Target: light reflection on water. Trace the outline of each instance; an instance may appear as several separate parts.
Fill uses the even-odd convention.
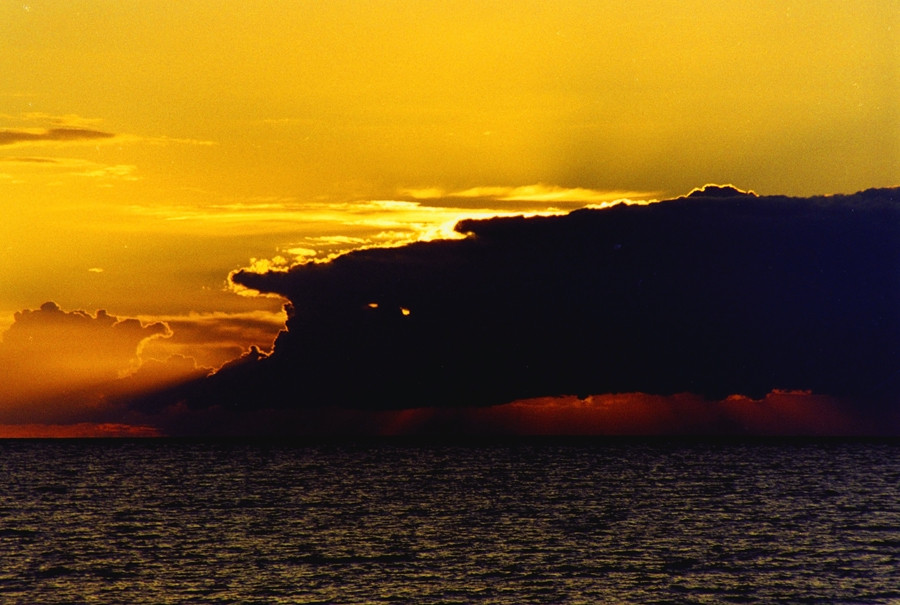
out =
[[[900,441],[779,441],[527,440],[487,443],[377,441],[354,443],[183,442],[182,441],[0,441],[0,603],[656,603],[803,602],[884,603],[900,601]]]

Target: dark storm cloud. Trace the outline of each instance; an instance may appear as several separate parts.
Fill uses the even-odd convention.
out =
[[[6,129],[0,130],[0,146],[20,143],[54,141],[69,141],[112,138],[115,134],[96,130],[77,128],[51,128],[38,133],[30,130]]]
[[[545,395],[640,392],[656,394],[695,393],[715,400],[735,393],[760,398],[774,389],[799,389],[861,401],[896,401],[900,360],[900,189],[872,190],[855,195],[805,199],[761,197],[721,188],[651,205],[576,211],[564,216],[463,221],[456,227],[469,238],[353,252],[326,264],[299,265],[288,272],[236,273],[233,280],[247,287],[283,295],[291,301],[287,326],[269,357],[246,357],[181,395],[195,405],[220,404],[230,408],[343,406],[363,408],[486,405]]]

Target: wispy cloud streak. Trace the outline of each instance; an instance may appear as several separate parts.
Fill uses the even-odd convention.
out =
[[[492,200],[506,202],[522,202],[555,203],[564,202],[587,203],[631,202],[648,200],[656,198],[660,195],[661,191],[613,190],[603,190],[578,187],[566,187],[541,183],[536,183],[531,185],[515,186],[479,186],[456,190],[449,190],[439,187],[403,188],[398,193],[403,196],[418,200],[430,200],[454,198]]]
[[[53,142],[65,142],[112,138],[116,134],[98,130],[79,128],[63,127],[37,130],[27,129],[0,129],[0,146]]]

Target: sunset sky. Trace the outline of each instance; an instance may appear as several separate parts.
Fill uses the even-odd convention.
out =
[[[244,267],[263,271],[352,249],[447,236],[459,218],[562,211],[624,199],[641,201],[680,196],[705,183],[731,183],[764,195],[813,196],[900,185],[900,1],[856,0],[715,2],[695,1],[445,2],[383,1],[116,2],[101,0],[2,0],[0,7],[0,270],[0,333],[19,323],[27,342],[26,318],[54,317],[70,334],[90,334],[123,319],[110,347],[94,365],[90,381],[183,376],[239,358],[252,344],[267,352],[285,319],[281,297],[251,296],[229,284],[228,275]],[[85,385],[66,351],[56,332],[46,332],[53,354],[20,348],[11,329],[0,348],[0,363],[15,369],[0,400],[0,424],[97,422],[103,414],[66,414],[58,402],[39,413],[22,411],[20,401],[54,397]]]

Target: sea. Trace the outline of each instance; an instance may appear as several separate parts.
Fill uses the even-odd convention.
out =
[[[361,603],[372,604],[687,603],[900,603],[900,440],[787,439],[424,439],[387,438],[334,440],[0,440],[0,604]]]

